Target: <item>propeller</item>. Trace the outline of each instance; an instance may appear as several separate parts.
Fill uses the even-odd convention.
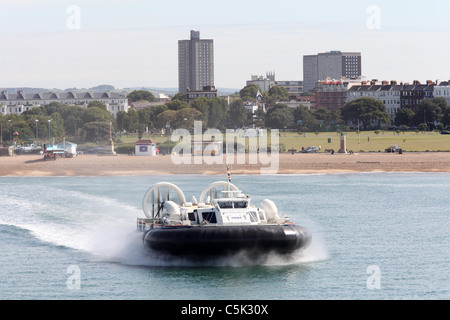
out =
[[[143,208],[145,215],[149,218],[156,218],[160,216],[160,212],[164,207],[164,203],[167,201],[172,201],[180,205],[182,205],[187,202],[183,193],[176,185],[166,182],[160,182],[149,188],[144,197],[142,202]],[[148,204],[147,199],[151,201],[151,210],[148,210]]]

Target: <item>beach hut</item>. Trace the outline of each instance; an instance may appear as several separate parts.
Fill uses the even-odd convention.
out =
[[[143,140],[138,140],[135,144],[135,155],[138,156],[155,156],[157,155],[157,151],[156,144],[153,140],[149,139],[145,139]]]

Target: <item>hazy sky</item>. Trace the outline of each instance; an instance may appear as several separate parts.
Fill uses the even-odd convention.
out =
[[[441,0],[415,1],[347,0],[284,0],[274,1],[234,0],[220,1],[208,0],[80,0],[76,1],[52,0],[0,0],[0,87],[85,88],[107,83],[118,88],[145,86],[177,88],[178,84],[178,40],[189,38],[191,29],[200,31],[201,38],[214,39],[215,59],[215,86],[241,89],[252,74],[261,75],[269,71],[276,72],[276,80],[303,80],[302,55],[334,50],[362,52],[363,74],[367,79],[394,80],[400,81],[450,79],[450,2]]]

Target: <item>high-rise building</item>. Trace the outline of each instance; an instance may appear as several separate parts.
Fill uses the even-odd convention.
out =
[[[359,78],[362,74],[361,52],[350,52],[332,51],[330,52],[320,53],[316,55],[307,55],[303,56],[303,84],[305,92],[311,91],[315,88],[317,81],[324,80],[327,78],[338,79],[342,77],[349,78]]]
[[[313,90],[318,80],[318,56],[316,55],[305,55],[307,56],[303,56],[303,88],[304,92],[314,91]]]
[[[179,71],[179,93],[186,93],[189,91],[201,91],[205,87],[210,86],[214,86],[214,54],[213,39],[200,39],[200,32],[198,31],[191,30],[190,36],[190,40],[179,40],[178,43]]]

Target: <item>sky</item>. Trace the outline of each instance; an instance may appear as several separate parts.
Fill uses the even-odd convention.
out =
[[[335,50],[362,52],[362,75],[368,79],[405,81],[450,80],[450,2],[441,0],[416,1],[352,0],[307,0],[238,0],[217,1],[213,0],[72,0],[0,0],[0,88],[28,87],[51,88],[88,88],[105,83],[118,88],[143,87],[178,88],[178,40],[189,39],[191,30],[198,30],[202,39],[214,39],[215,61],[215,85],[219,88],[242,89],[253,75],[264,75],[268,72],[275,72],[277,81],[303,81],[303,55]]]

